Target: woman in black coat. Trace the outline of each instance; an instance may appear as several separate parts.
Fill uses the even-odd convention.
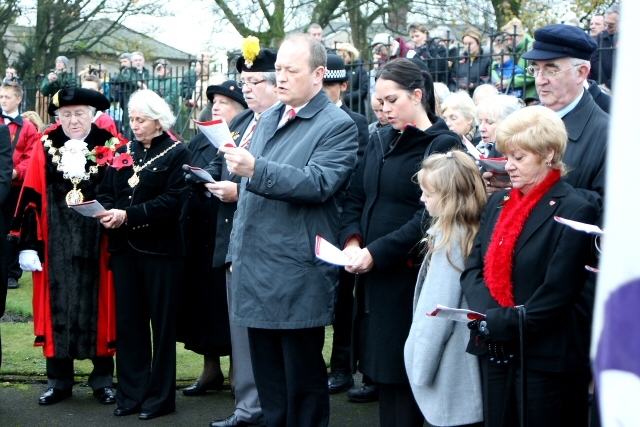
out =
[[[109,231],[109,242],[116,295],[117,372],[118,378],[116,417],[139,413],[139,419],[147,420],[175,411],[177,297],[183,267],[184,243],[180,218],[187,192],[182,166],[190,162],[189,152],[182,142],[174,142],[166,132],[175,119],[166,102],[151,90],[140,90],[132,95],[128,104],[131,129],[135,137],[133,141],[117,150],[112,167],[107,172],[96,199],[108,210],[100,215],[101,222]]]
[[[490,68],[493,60],[491,55],[485,54],[484,50],[481,46],[482,38],[480,32],[474,28],[469,28],[465,33],[462,40],[466,50],[462,55],[462,58],[452,66],[451,80],[449,86],[452,92],[461,89],[467,90],[471,96],[473,93],[478,86],[487,82],[490,80]]]
[[[572,420],[582,417],[571,411],[562,398],[567,395],[582,402],[583,410],[587,411],[588,387],[575,387],[572,378],[583,364],[580,355],[585,353],[576,334],[577,320],[573,315],[573,309],[584,285],[587,273],[584,267],[590,260],[590,236],[553,221],[555,216],[592,224],[597,216],[597,209],[560,178],[566,169],[562,161],[568,138],[563,122],[554,112],[538,105],[517,111],[504,120],[496,131],[497,149],[508,157],[506,168],[511,178],[513,190],[495,193],[484,209],[481,226],[460,282],[470,309],[485,314],[485,320],[471,324],[472,332],[467,351],[479,356],[482,372],[485,427],[518,425],[518,410],[523,410],[520,394],[523,384],[519,353],[521,333],[524,338],[524,348],[527,426],[577,426]]]
[[[353,265],[346,270],[357,275],[355,311],[353,334],[353,358],[359,361],[359,370],[380,385],[380,426],[423,426],[424,419],[414,399],[409,385],[404,363],[403,348],[411,326],[413,295],[421,257],[419,245],[425,213],[424,206],[420,201],[421,190],[413,178],[421,166],[422,160],[431,153],[449,151],[459,143],[459,138],[449,130],[443,120],[434,115],[433,81],[427,71],[422,71],[409,59],[396,59],[387,64],[378,74],[376,93],[392,126],[383,128],[374,133],[349,188],[340,222],[340,242]]]
[[[203,395],[208,390],[221,390],[224,380],[220,365],[220,357],[231,355],[231,342],[226,287],[225,268],[215,262],[218,211],[220,207],[220,200],[216,197],[206,197],[201,194],[202,188],[194,188],[190,192],[186,210],[185,227],[186,254],[185,267],[180,296],[180,315],[178,321],[178,341],[183,342],[186,348],[204,356],[203,370],[193,385],[182,389],[185,396]],[[212,119],[223,118],[229,125],[236,115],[248,107],[242,93],[236,81],[228,80],[218,85],[207,86],[206,96],[214,106],[212,110]],[[191,140],[188,147],[191,154],[192,167],[206,168],[218,153],[217,148],[201,132]],[[232,371],[230,367],[229,383],[233,388]],[[227,248],[217,248],[225,253]]]

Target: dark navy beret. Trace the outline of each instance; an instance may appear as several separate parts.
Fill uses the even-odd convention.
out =
[[[571,57],[585,60],[589,60],[592,54],[597,48],[597,44],[590,35],[581,29],[572,25],[554,24],[535,30],[534,36],[533,49],[522,55],[522,58],[530,60],[550,60],[565,57]]]
[[[95,90],[76,87],[73,87],[60,90],[52,97],[48,108],[48,112],[50,115],[54,115],[56,110],[61,107],[68,106],[85,105],[94,107],[100,111],[104,111],[110,109],[110,101],[102,94]]]

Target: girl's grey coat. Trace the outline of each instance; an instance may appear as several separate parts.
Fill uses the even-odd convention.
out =
[[[427,312],[433,311],[438,303],[453,308],[469,308],[460,288],[460,276],[464,266],[464,260],[460,246],[454,236],[462,234],[462,229],[456,229],[452,241],[450,259],[460,271],[455,269],[449,262],[444,248],[432,254],[429,266],[425,260],[420,270],[414,296],[414,317],[404,351],[406,368],[412,390],[416,400],[427,421],[434,426],[450,426],[475,423],[482,421],[482,398],[479,366],[477,357],[466,353],[466,348],[469,338],[469,331],[465,323],[425,316]],[[434,245],[438,245],[442,238],[441,233],[436,232]]]

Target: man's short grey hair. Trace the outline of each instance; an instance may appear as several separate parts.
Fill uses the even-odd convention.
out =
[[[608,8],[605,13],[605,15],[616,14],[620,15],[620,5],[618,4],[614,4]]]
[[[296,43],[302,41],[304,41],[308,46],[310,54],[310,67],[312,71],[319,67],[326,67],[327,61],[327,55],[325,47],[317,40],[306,34],[299,33],[287,36],[282,43],[289,42]]]
[[[576,67],[582,65],[587,66],[589,70],[591,67],[591,62],[588,60],[581,59],[577,58],[569,58],[569,61],[572,67],[573,67],[571,71],[574,73],[576,72]]]
[[[132,111],[136,111],[145,117],[151,120],[157,120],[164,131],[168,130],[176,120],[168,104],[158,95],[154,91],[147,89],[135,91],[131,96],[128,107],[129,113],[130,115]]]
[[[451,28],[447,26],[441,26],[443,25],[436,27],[434,30],[430,31],[432,38],[438,38],[444,40],[450,39],[452,42],[456,40],[456,38],[455,34]]]
[[[263,77],[266,81],[267,84],[274,86],[276,86],[277,83],[276,78],[276,73],[274,72],[263,72]]]
[[[135,56],[140,56],[143,60],[143,61],[145,60],[144,56],[142,52],[136,51],[137,52],[132,52],[131,55],[132,59]]]

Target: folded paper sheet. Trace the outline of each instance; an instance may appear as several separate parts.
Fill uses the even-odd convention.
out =
[[[316,245],[315,249],[316,257],[328,263],[333,264],[339,266],[348,266],[352,265],[349,259],[341,250],[324,239],[320,236],[316,236]]]

